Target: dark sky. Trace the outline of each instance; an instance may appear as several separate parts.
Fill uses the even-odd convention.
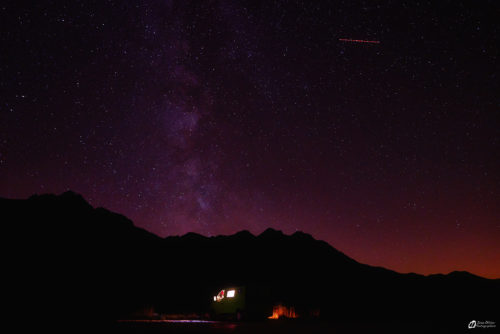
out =
[[[270,226],[290,234],[299,229],[327,242],[360,262],[387,267],[402,272],[432,273],[465,270],[488,277],[500,277],[500,146],[499,9],[496,1],[166,1],[36,1],[24,6],[15,0],[0,5],[0,197],[26,198],[34,193],[60,193],[68,189],[82,194],[93,206],[103,206],[128,216],[138,225],[163,237],[193,231],[206,235],[229,234],[245,229],[257,234]],[[343,38],[377,40],[379,45],[338,41]]]

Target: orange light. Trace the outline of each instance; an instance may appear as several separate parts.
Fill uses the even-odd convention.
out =
[[[273,314],[267,318],[270,319],[278,319],[283,317],[288,318],[296,318],[298,317],[295,311],[295,307],[288,307],[281,305],[277,305],[273,307]]]

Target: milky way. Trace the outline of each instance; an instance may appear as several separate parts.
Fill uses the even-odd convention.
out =
[[[257,234],[270,226],[288,233],[301,230],[329,243],[359,261],[404,272],[430,273],[463,270],[490,277],[500,277],[499,125],[499,30],[494,13],[495,1],[483,1],[470,6],[454,0],[431,4],[415,1],[388,1],[377,4],[360,1],[116,1],[41,1],[31,5],[0,5],[2,52],[0,62],[0,197],[26,198],[34,193],[60,193],[68,189],[82,194],[93,206],[102,206],[130,217],[137,225],[162,236],[197,232],[206,235],[229,234],[245,229]],[[347,43],[344,39],[381,42],[377,43]]]

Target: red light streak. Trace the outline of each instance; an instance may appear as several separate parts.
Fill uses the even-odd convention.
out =
[[[381,41],[371,40],[363,40],[349,39],[345,39],[341,38],[343,39],[339,39],[339,41],[347,42],[364,43],[379,44],[380,42]]]

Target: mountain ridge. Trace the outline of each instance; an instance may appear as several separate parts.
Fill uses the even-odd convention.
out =
[[[79,204],[87,208],[95,210],[109,216],[119,217],[124,225],[135,228],[160,239],[166,240],[178,238],[185,239],[193,238],[198,239],[226,238],[231,237],[259,238],[274,237],[278,236],[283,237],[305,238],[315,242],[322,243],[355,262],[374,268],[379,268],[397,273],[403,275],[416,275],[426,277],[435,277],[453,275],[462,275],[466,276],[492,280],[500,280],[500,278],[488,278],[463,270],[454,270],[447,273],[440,273],[422,274],[414,272],[402,273],[392,269],[381,266],[362,263],[350,257],[327,242],[323,240],[314,238],[311,234],[298,230],[288,235],[281,230],[269,227],[260,233],[255,235],[249,231],[244,229],[228,235],[225,234],[221,235],[208,236],[195,232],[188,232],[183,235],[171,235],[162,237],[146,229],[139,227],[125,215],[111,211],[103,207],[94,207],[89,203],[85,199],[82,195],[71,190],[67,190],[59,195],[47,193],[45,194],[34,194],[26,199],[15,199],[0,197],[0,200],[9,201],[44,200],[60,199]]]
[[[455,272],[425,276],[413,273],[403,274],[389,269],[358,263],[329,244],[300,231],[287,235],[280,231],[270,228],[256,236],[244,230],[228,236],[216,236],[208,237],[195,233],[162,238],[135,225],[126,217],[103,208],[94,208],[76,193],[71,192],[60,195],[35,195],[25,200],[0,199],[0,214],[3,218],[2,227],[9,237],[9,249],[16,249],[16,257],[10,257],[7,266],[13,278],[7,283],[20,289],[22,298],[13,300],[22,309],[49,309],[58,305],[69,305],[72,312],[91,314],[104,319],[122,318],[145,305],[152,305],[161,312],[205,312],[214,293],[226,286],[243,285],[252,291],[260,291],[259,302],[268,307],[280,303],[292,305],[303,315],[320,308],[323,319],[351,319],[362,316],[367,319],[376,319],[392,314],[403,319],[435,316],[469,318],[470,314],[487,315],[493,311],[487,307],[486,298],[500,297],[499,280],[491,280],[466,272]]]

